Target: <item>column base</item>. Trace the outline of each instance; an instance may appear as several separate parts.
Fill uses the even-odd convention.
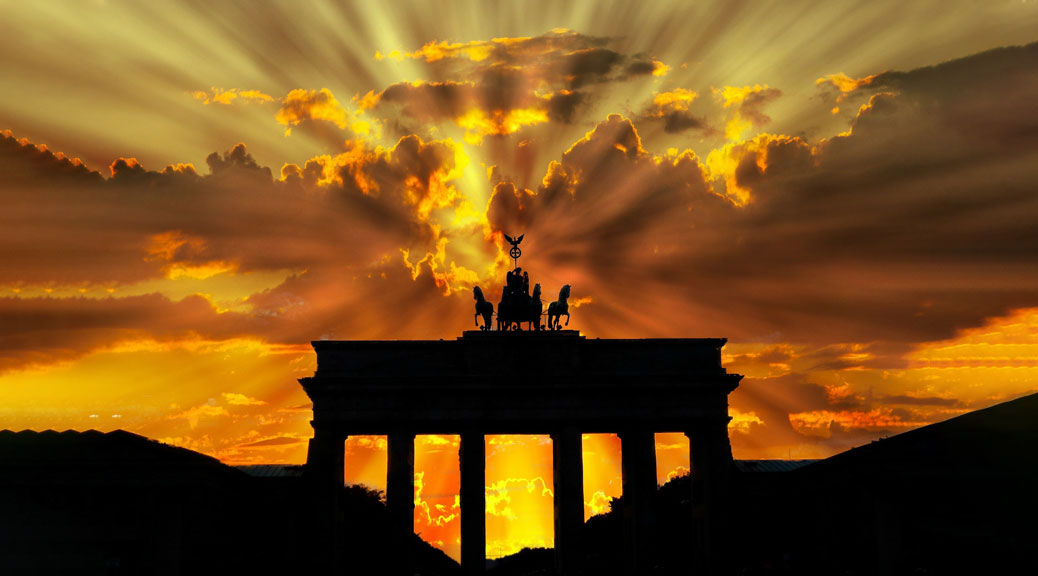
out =
[[[552,434],[553,453],[555,545],[556,570],[559,576],[575,576],[583,574],[584,554],[583,532],[584,528],[582,447],[582,436],[578,430],[570,429]]]
[[[656,476],[655,435],[652,431],[634,430],[621,433],[622,480],[623,484],[625,568],[627,574],[640,575],[652,573],[657,560],[655,547],[656,531]]]

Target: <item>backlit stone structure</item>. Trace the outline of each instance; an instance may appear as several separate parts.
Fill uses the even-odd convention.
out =
[[[551,434],[554,465],[555,547],[559,574],[582,574],[583,484],[581,434],[616,433],[621,437],[625,574],[648,574],[654,561],[656,466],[654,433],[683,431],[689,438],[692,475],[692,517],[694,540],[691,544],[690,571],[700,574],[710,573],[724,547],[727,482],[732,458],[728,435],[728,396],[743,377],[725,372],[720,359],[726,339],[587,339],[576,331],[471,331],[452,341],[316,341],[317,371],[299,381],[313,402],[313,432],[306,469],[316,484],[319,510],[333,510],[336,490],[343,482],[344,440],[351,435],[386,435],[388,439],[387,507],[402,543],[413,534],[414,437],[418,434],[460,434],[461,556],[465,574],[482,574],[485,563],[485,434]],[[387,572],[406,573],[405,559],[387,559]],[[328,549],[329,562],[348,569],[348,562]],[[333,544],[337,519],[326,517]]]

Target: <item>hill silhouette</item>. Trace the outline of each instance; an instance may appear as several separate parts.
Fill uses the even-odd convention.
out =
[[[313,569],[312,497],[299,466],[263,466],[235,468],[190,450],[169,446],[122,430],[110,432],[0,431],[0,574],[66,575],[179,574],[285,574]],[[362,487],[343,487],[340,513],[346,521],[342,545],[351,567],[360,574],[381,574],[386,559],[402,552],[391,549],[386,510],[378,492]],[[406,554],[411,558],[416,573],[443,576],[461,573],[457,563],[415,535]]]
[[[775,547],[782,547],[788,566],[799,573],[816,574],[843,572],[881,574],[938,574],[1037,573],[1038,507],[1038,394],[1033,394],[858,447],[794,471],[781,492],[746,502],[759,510],[770,510],[771,517],[788,517],[787,522],[771,522],[764,527]]]

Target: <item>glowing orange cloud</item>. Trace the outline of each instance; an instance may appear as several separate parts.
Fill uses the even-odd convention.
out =
[[[512,100],[496,102],[494,98],[488,96],[486,88],[469,81],[454,81],[432,82],[416,81],[395,84],[378,93],[370,91],[358,100],[358,107],[363,110],[370,110],[381,104],[400,103],[404,113],[420,121],[436,121],[448,119],[465,130],[465,141],[473,145],[480,145],[484,136],[513,134],[525,127],[549,122],[551,109],[555,100],[572,97],[572,91],[561,89],[555,92],[539,93],[520,91]]]
[[[344,108],[327,88],[316,90],[294,89],[285,96],[275,117],[280,124],[287,126],[285,133],[289,135],[292,127],[297,126],[306,121],[318,120],[328,122],[342,129],[348,128],[358,134],[369,134],[371,130],[371,124],[367,121],[356,119]]]
[[[698,92],[682,88],[675,89],[656,93],[639,116],[639,120],[646,121],[662,120],[664,131],[668,133],[679,133],[691,129],[696,129],[710,131],[707,126],[705,117],[694,116],[690,111],[691,104],[698,98]]]
[[[695,100],[698,95],[696,92],[681,88],[676,89],[668,92],[663,92],[656,94],[653,98],[653,104],[658,108],[662,110],[668,108],[679,110],[688,110],[689,105]]]
[[[229,413],[226,408],[212,404],[203,404],[191,408],[185,411],[175,414],[169,416],[170,419],[183,419],[188,422],[192,430],[196,429],[200,420],[204,418],[228,417]]]
[[[489,42],[483,41],[473,41],[465,43],[450,43],[446,41],[427,43],[417,50],[412,52],[404,53],[393,51],[386,55],[376,51],[375,56],[376,60],[391,59],[399,61],[405,58],[414,59],[422,59],[428,62],[434,62],[447,58],[463,57],[476,62],[486,60],[490,55],[493,44],[497,40]]]
[[[854,91],[862,87],[870,85],[880,74],[875,74],[856,79],[848,76],[842,73],[838,73],[819,78],[815,81],[817,85],[830,85],[837,88],[841,92],[845,93]]]
[[[428,225],[429,243],[422,246],[407,246],[396,249],[412,280],[419,280],[426,273],[446,297],[460,290],[469,290],[481,280],[480,274],[455,255],[467,253],[465,239],[481,240],[477,228],[472,227],[483,218],[473,207],[471,202],[459,188],[458,182],[470,161],[462,146],[449,139],[426,142],[416,136],[402,137],[392,148],[372,147],[361,141],[349,141],[344,152],[334,155],[319,155],[308,160],[303,168],[289,163],[281,169],[282,180],[299,182],[318,189],[333,188],[351,190],[376,198],[391,209],[416,222]],[[453,242],[459,247],[458,252],[448,253]]]
[[[252,339],[230,339],[219,342],[185,336],[168,341],[127,338],[124,343],[91,353],[77,362],[0,373],[0,417],[8,428],[34,428],[42,406],[46,406],[50,427],[57,429],[129,429],[160,441],[197,450],[234,465],[276,461],[303,462],[306,452],[306,438],[313,434],[307,421],[312,417],[305,395],[283,384],[314,370],[309,347],[275,345]],[[214,388],[211,376],[221,374],[221,385]]]
[[[713,89],[714,96],[719,99],[722,104],[723,108],[730,110],[725,130],[725,136],[731,143],[740,140],[745,131],[755,126],[761,126],[769,122],[770,118],[760,110],[763,105],[781,95],[781,91],[766,85],[747,85],[742,87],[732,86],[726,86],[721,89]]]
[[[838,411],[822,410],[789,414],[790,423],[797,432],[807,436],[816,436],[827,437],[831,434],[833,425],[837,425],[846,429],[875,430],[908,429],[918,427],[930,423],[925,420],[907,420],[894,413],[892,409],[876,409],[867,411],[846,410]]]
[[[200,257],[205,253],[206,244],[203,238],[187,235],[180,231],[169,231],[152,236],[147,251],[148,255],[146,259],[167,262],[162,269],[168,279],[186,278],[205,279],[224,273],[236,271],[239,267],[236,263],[217,260],[201,260]]]
[[[992,319],[983,326],[964,330],[954,338],[943,341],[927,343],[920,346],[908,357],[913,368],[958,369],[1032,369],[1038,366],[1038,308],[1018,309],[1005,317]]]
[[[729,415],[731,419],[728,426],[730,433],[750,434],[755,426],[763,425],[764,421],[753,411],[743,413],[734,408],[729,408]]]
[[[754,94],[758,94],[769,88],[765,85],[748,85],[743,87],[731,86],[726,86],[721,89],[714,89],[715,94],[720,97],[722,103],[725,108],[729,108],[736,106],[744,101],[750,96]]]
[[[502,37],[484,41],[479,40],[460,43],[452,43],[447,41],[429,42],[413,52],[403,52],[395,50],[385,54],[377,50],[375,54],[375,59],[380,61],[386,59],[401,61],[405,59],[423,60],[428,63],[454,58],[463,58],[475,62],[482,62],[491,57],[495,50],[505,47],[531,44],[532,37]],[[562,28],[551,31],[554,36],[575,36],[571,31]],[[538,47],[539,51],[546,49]]]
[[[223,89],[214,87],[208,91],[196,91],[191,94],[196,99],[207,105],[213,103],[225,105],[230,105],[239,99],[243,101],[270,102],[274,100],[274,97],[257,90],[253,90]]]
[[[412,52],[376,52],[376,60],[420,60],[435,72],[436,81],[419,80],[395,83],[379,92],[373,90],[358,99],[358,107],[364,111],[396,103],[400,114],[424,125],[429,122],[450,121],[466,130],[466,141],[473,145],[481,144],[483,136],[512,134],[525,127],[552,122],[571,123],[578,108],[588,100],[593,86],[613,82],[624,82],[637,77],[663,77],[670,68],[660,60],[620,53],[607,47],[607,39],[591,37],[563,29],[535,37],[499,38],[458,43],[445,41],[431,42]],[[407,129],[420,132],[417,126]]]
[[[473,108],[456,119],[457,124],[466,130],[465,141],[476,146],[482,141],[482,137],[488,135],[503,135],[516,133],[521,127],[548,122],[548,116],[547,111],[533,108],[525,109],[499,110],[486,111]]]
[[[839,133],[835,138],[841,138],[849,136],[853,134],[858,125],[872,113],[878,110],[889,110],[896,107],[896,94],[888,91],[883,91],[870,95],[868,101],[860,106],[853,121],[846,131]]]
[[[166,175],[175,175],[198,176],[197,171],[193,164],[189,163],[175,163],[167,166],[163,169],[162,173]]]
[[[729,142],[720,148],[712,150],[705,162],[711,178],[725,181],[727,195],[740,205],[744,205],[754,200],[750,189],[754,183],[773,174],[776,168],[774,159],[779,158],[788,163],[796,162],[799,168],[813,168],[822,149],[819,145],[813,145],[799,137],[762,132],[751,139],[739,142]]]
[[[552,526],[553,502],[550,439],[536,436],[487,436],[486,510],[488,529],[487,555],[492,558],[511,554],[526,546],[551,546],[553,542]],[[417,436],[416,441],[415,470],[415,529],[426,540],[458,558],[459,518],[462,513],[458,501],[459,472],[457,456],[458,436]],[[609,511],[610,499],[620,496],[619,440],[615,435],[584,435],[585,516]],[[385,437],[352,437],[346,441],[346,483],[362,483],[381,491],[385,485]],[[660,483],[688,471],[688,442],[683,433],[657,435],[658,475]]]
[[[620,454],[620,438],[615,434],[583,434],[582,439],[582,452],[584,479],[583,489],[585,520],[596,514],[608,512],[611,500],[622,495],[622,480]]]

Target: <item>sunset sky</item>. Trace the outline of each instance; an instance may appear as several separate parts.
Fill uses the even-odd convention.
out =
[[[725,337],[724,366],[747,377],[731,397],[731,439],[736,458],[815,458],[1038,390],[1038,43],[1038,1],[1026,0],[591,2],[165,2],[0,0],[0,429],[124,429],[238,464],[305,461],[311,405],[296,380],[316,369],[311,339],[450,339],[473,327],[472,287],[478,284],[496,304],[510,260],[501,234],[525,234],[521,263],[551,302],[563,284],[572,284],[572,326],[590,338]],[[551,447],[548,437],[493,436],[487,439],[488,556],[552,544]],[[458,557],[457,437],[419,436],[416,457],[416,532]],[[619,492],[619,440],[609,434],[584,439],[586,514],[602,512]],[[349,439],[346,479],[385,488],[385,437]],[[687,442],[678,434],[657,436],[660,482],[688,470]]]

